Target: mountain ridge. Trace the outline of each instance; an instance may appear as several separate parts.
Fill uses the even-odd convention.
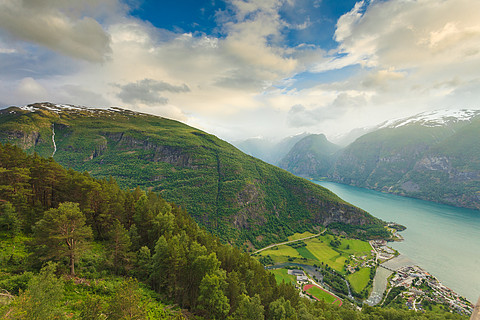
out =
[[[333,165],[327,171],[303,172],[296,172],[297,174],[314,178],[326,177],[330,180],[346,184],[457,206],[480,210],[480,148],[478,138],[480,131],[480,110],[461,109],[463,110],[440,110],[421,113],[414,116],[391,120],[379,125],[377,129],[362,136],[330,158],[323,156],[322,161],[332,161]]]

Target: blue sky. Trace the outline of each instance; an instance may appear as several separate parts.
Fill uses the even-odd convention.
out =
[[[217,0],[206,1],[184,0],[168,0],[166,1],[142,1],[136,4],[130,14],[135,17],[149,22],[156,27],[174,32],[201,33],[216,37],[226,37],[218,23],[218,16],[222,13],[230,13],[236,9],[228,2]],[[336,23],[338,18],[352,9],[356,2],[355,0],[325,0],[321,1],[301,0],[292,5],[287,2],[280,6],[278,11],[282,20],[291,25],[301,26],[307,23],[308,27],[302,29],[284,27],[285,45],[292,47],[307,43],[313,45],[320,46],[325,49],[333,49],[338,45],[333,39]]]
[[[323,133],[333,140],[355,128],[375,125],[383,121],[434,109],[480,108],[480,2],[469,0],[369,0],[361,1],[341,0],[214,0],[204,1],[182,0],[173,1],[111,0],[57,0],[29,1],[5,0],[0,3],[0,106],[19,105],[42,101],[98,107],[117,106],[176,119],[210,132],[230,141],[260,136],[275,139],[304,132]]]

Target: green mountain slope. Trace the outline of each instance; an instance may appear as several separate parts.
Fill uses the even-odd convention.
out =
[[[326,176],[330,168],[333,164],[335,151],[339,151],[340,147],[332,143],[322,134],[313,134],[304,138],[295,144],[288,154],[280,161],[279,166],[284,169],[297,175],[318,178]]]
[[[356,186],[468,208],[480,209],[480,126],[480,110],[441,110],[432,112],[427,112],[403,119],[390,121],[357,139],[351,144],[332,155],[335,149],[327,144],[326,139],[320,137],[305,139],[299,142],[281,162],[280,166],[297,175],[317,178],[326,177],[331,180]]]
[[[132,188],[138,185],[145,189],[160,192],[165,199],[186,208],[199,223],[225,240],[239,244],[252,244],[256,247],[283,239],[294,232],[301,232],[334,222],[358,225],[375,224],[380,222],[365,212],[346,203],[327,190],[245,154],[229,144],[211,135],[178,122],[155,116],[119,109],[97,110],[42,103],[21,108],[13,107],[0,111],[0,141],[13,143],[30,152],[36,152],[42,156],[51,156],[62,165],[80,171],[87,171],[97,178],[115,177],[121,185]]]
[[[331,179],[344,183],[452,205],[471,208],[480,209],[480,141],[478,137],[480,133],[480,119],[477,112],[465,110],[464,117],[444,116],[441,112],[421,115],[393,123],[361,137],[342,151],[329,175]]]

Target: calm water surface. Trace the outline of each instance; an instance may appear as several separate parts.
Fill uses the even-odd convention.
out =
[[[365,189],[324,181],[314,181],[335,193],[343,199],[385,221],[391,221],[399,223],[408,228],[400,234],[406,239],[402,242],[390,243],[391,246],[437,277],[445,285],[475,303],[480,295],[480,211],[458,208],[415,199],[407,198]]]

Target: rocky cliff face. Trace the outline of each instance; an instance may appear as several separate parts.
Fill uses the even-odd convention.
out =
[[[477,138],[480,134],[480,119],[477,112],[467,111],[454,117],[450,115],[440,118],[435,118],[433,114],[396,121],[358,139],[342,151],[329,173],[329,178],[339,182],[412,197],[464,207],[480,209],[479,193],[480,189],[480,142]]]
[[[351,185],[463,207],[480,209],[480,139],[480,111],[474,110],[444,111],[424,113],[413,117],[387,122],[371,132],[362,136],[345,148],[337,152],[334,157],[317,152],[313,153],[303,144],[300,148],[300,142],[292,149],[281,166],[298,175],[316,178],[326,176],[331,180]]]

